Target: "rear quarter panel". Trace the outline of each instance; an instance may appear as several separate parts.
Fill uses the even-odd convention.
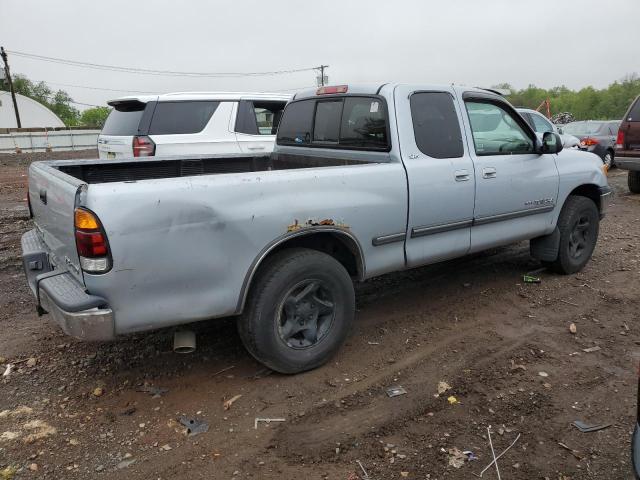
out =
[[[406,181],[401,163],[391,163],[190,177],[133,182],[90,185],[86,200],[87,206],[98,214],[108,235],[113,257],[113,269],[105,275],[85,275],[85,282],[90,293],[106,297],[115,313],[117,333],[126,333],[238,313],[238,305],[243,284],[253,263],[267,245],[284,236],[292,224],[329,219],[358,238],[366,260],[366,275],[371,276],[404,267],[403,242],[376,247],[370,245],[373,237],[406,230]]]

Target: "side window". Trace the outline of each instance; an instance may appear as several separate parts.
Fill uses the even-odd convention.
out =
[[[154,135],[171,134],[190,134],[202,132],[220,103],[216,101],[182,101],[180,102],[158,102],[155,109],[148,133]]]
[[[240,100],[238,107],[235,128],[235,132],[253,135],[275,135],[285,106],[287,102],[261,101]]]
[[[630,108],[629,113],[626,118],[627,121],[634,121],[632,122],[640,121],[640,97],[635,100],[635,101],[632,107]]]
[[[469,116],[477,156],[521,154],[533,152],[534,148],[533,141],[510,113],[497,104],[477,101],[467,101],[466,106]]]
[[[311,143],[311,134],[315,103],[315,100],[306,100],[291,103],[287,106],[278,129],[277,144],[303,145]]]
[[[313,142],[330,143],[338,143],[339,138],[340,120],[343,104],[342,100],[332,101],[318,101],[317,103],[314,123]]]
[[[530,114],[534,125],[533,128],[537,133],[554,132],[553,125],[548,121],[540,115],[536,114]]]
[[[344,102],[339,139],[340,146],[347,148],[352,147],[369,149],[374,150],[388,150],[389,145],[387,135],[387,125],[386,110],[383,103],[380,99],[368,97],[347,97]]]
[[[434,158],[457,158],[462,156],[464,152],[460,127],[452,96],[445,92],[423,92],[413,94],[410,99],[410,105],[415,139],[418,149],[423,153]]]

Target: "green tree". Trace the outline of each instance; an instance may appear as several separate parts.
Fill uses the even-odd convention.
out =
[[[98,128],[102,128],[108,116],[111,111],[111,109],[107,107],[95,107],[86,110],[82,112],[79,120],[79,124],[85,126]]]
[[[590,120],[621,119],[634,98],[640,94],[640,76],[633,74],[611,84],[607,87],[602,89],[596,89],[592,87],[586,87],[578,91],[573,91],[564,86],[554,87],[550,89],[543,89],[530,84],[526,89],[517,90],[511,87],[511,94],[507,97],[514,106],[536,109],[546,99],[550,100],[552,114],[563,112],[569,112],[573,114],[576,120]]]

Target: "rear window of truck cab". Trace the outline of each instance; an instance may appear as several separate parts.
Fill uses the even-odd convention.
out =
[[[288,103],[278,129],[277,141],[278,145],[293,145],[297,146],[389,151],[387,110],[384,102],[380,97],[364,96],[343,96],[339,97],[323,97],[300,100]]]

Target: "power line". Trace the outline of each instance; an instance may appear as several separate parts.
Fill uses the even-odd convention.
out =
[[[99,90],[117,92],[142,93],[140,94],[157,94],[157,92],[147,91],[143,91],[124,89],[115,89],[100,87],[94,87],[90,86],[69,84],[39,80],[33,80],[33,82],[43,82],[47,84],[62,86],[68,87],[88,89],[93,90]]]
[[[152,75],[169,76],[204,77],[216,77],[223,78],[265,76],[287,74],[317,70],[321,67],[313,67],[294,69],[281,70],[258,72],[187,72],[164,70],[145,69],[134,67],[126,67],[93,63],[45,56],[25,52],[13,51],[7,51],[14,55],[33,60],[43,61],[84,68],[114,71],[126,73]]]

